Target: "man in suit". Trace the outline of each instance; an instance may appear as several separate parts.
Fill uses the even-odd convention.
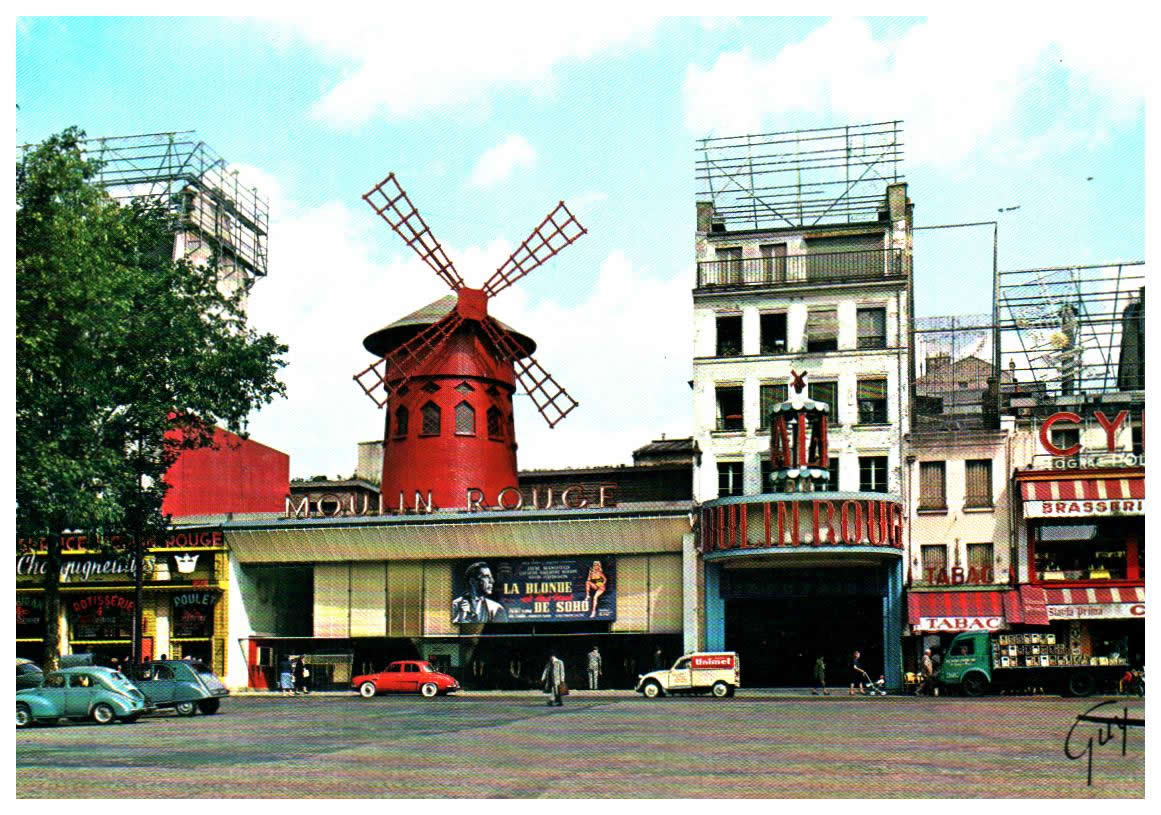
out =
[[[565,667],[562,661],[556,656],[554,652],[550,652],[548,661],[542,674],[542,680],[544,687],[544,692],[552,695],[547,704],[549,706],[563,706],[561,690],[565,682]]]
[[[506,611],[503,605],[489,597],[494,587],[494,578],[488,564],[482,561],[470,564],[465,571],[465,577],[468,588],[464,595],[454,599],[452,605],[452,622],[457,623],[507,622]]]

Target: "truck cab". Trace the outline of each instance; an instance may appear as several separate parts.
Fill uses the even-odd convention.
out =
[[[948,685],[958,685],[966,683],[971,687],[982,681],[985,688],[992,683],[992,667],[989,635],[985,632],[965,632],[957,635],[952,641],[945,655],[936,679],[940,683]]]
[[[634,689],[648,698],[655,698],[667,693],[674,694],[710,693],[718,698],[732,696],[740,684],[740,660],[736,652],[699,653],[686,654],[679,658],[670,669],[656,671],[640,676]]]

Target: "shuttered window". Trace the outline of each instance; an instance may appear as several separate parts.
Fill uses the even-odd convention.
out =
[[[941,461],[920,462],[920,494],[918,510],[946,510],[945,485],[945,462]]]
[[[806,352],[823,352],[837,350],[838,328],[837,309],[815,309],[808,312],[806,327]]]
[[[993,568],[993,543],[975,543],[967,545],[967,558],[969,567],[978,571],[989,570]]]
[[[886,308],[862,308],[857,310],[857,349],[881,349],[886,347]]]
[[[965,506],[970,508],[991,507],[993,503],[992,498],[992,460],[969,460],[965,462]]]
[[[761,384],[760,389],[760,429],[768,429],[771,425],[770,417],[774,407],[787,400],[788,386],[784,384]]]
[[[810,399],[827,404],[829,408],[828,415],[828,425],[833,427],[839,424],[838,411],[837,382],[812,382],[808,384],[808,395]]]
[[[887,380],[880,378],[859,378],[857,382],[857,399],[860,424],[884,424],[888,422],[887,407]]]
[[[921,545],[921,554],[924,579],[928,582],[933,582],[947,569],[947,547],[943,544]]]

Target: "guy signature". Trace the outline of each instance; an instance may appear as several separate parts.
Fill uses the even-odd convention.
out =
[[[1092,786],[1094,749],[1094,740],[1099,747],[1117,739],[1118,735],[1114,730],[1119,731],[1122,757],[1126,755],[1127,741],[1127,728],[1132,727],[1144,727],[1144,719],[1129,718],[1129,708],[1124,706],[1122,715],[1094,714],[1099,710],[1108,706],[1119,704],[1115,701],[1105,701],[1095,705],[1078,716],[1069,730],[1064,743],[1064,753],[1069,760],[1078,760],[1087,757],[1087,785]],[[1091,723],[1099,726],[1094,734],[1090,734],[1085,742],[1083,735],[1076,732],[1081,723]]]

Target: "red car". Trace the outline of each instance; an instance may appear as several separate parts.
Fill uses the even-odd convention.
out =
[[[391,662],[383,672],[358,676],[352,678],[352,685],[363,698],[370,698],[381,692],[417,692],[426,697],[432,697],[460,690],[460,685],[454,677],[437,671],[427,661],[413,660]]]

